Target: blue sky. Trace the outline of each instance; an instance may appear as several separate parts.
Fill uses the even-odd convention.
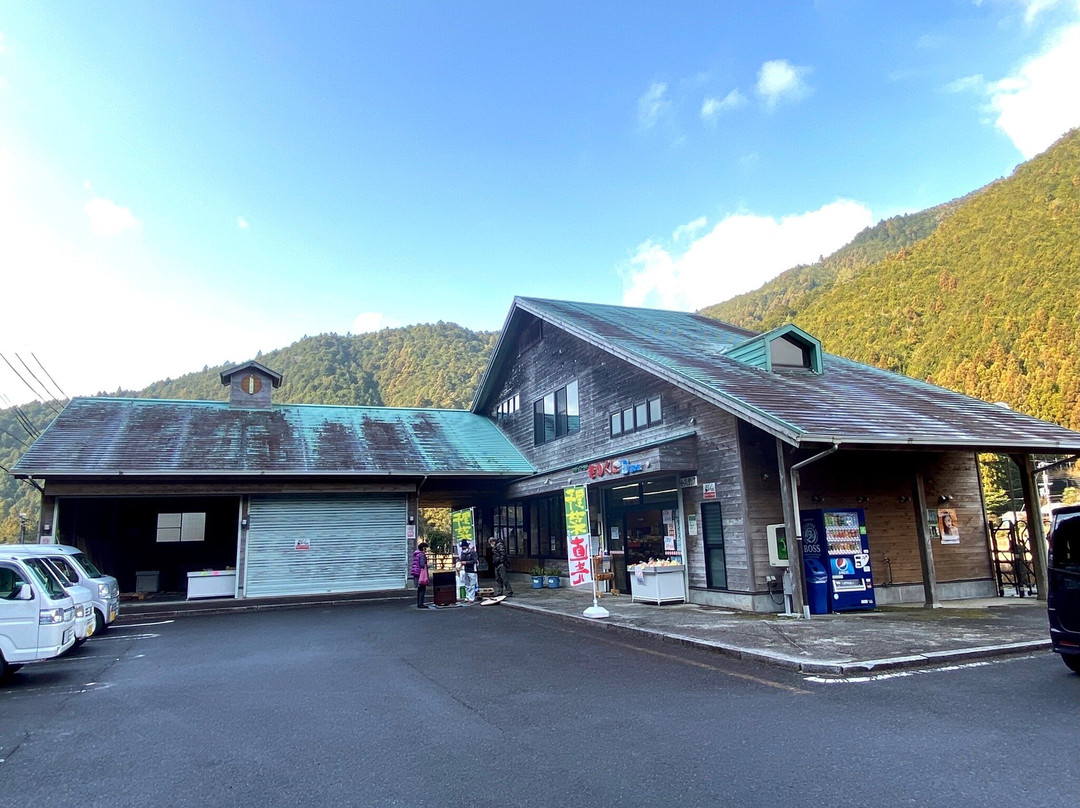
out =
[[[131,388],[290,344],[302,336],[446,320],[475,329],[499,329],[515,294],[694,310],[756,287],[785,269],[831,252],[880,219],[946,202],[1007,174],[1080,122],[1080,0],[988,0],[620,3],[390,2],[356,3],[94,3],[0,2],[0,266],[7,305],[0,326],[0,353],[38,358],[68,395]],[[0,393],[22,402],[32,394],[0,363]]]

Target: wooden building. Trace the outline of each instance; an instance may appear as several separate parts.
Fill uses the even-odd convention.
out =
[[[282,405],[271,401],[281,376],[253,361],[221,374],[230,391],[229,403],[99,398],[74,399],[19,461],[14,472],[42,489],[42,540],[77,544],[117,577],[126,592],[138,587],[139,572],[159,571],[158,588],[182,592],[188,574],[232,572],[235,597],[405,588],[408,551],[415,543],[417,506],[475,507],[481,537],[504,537],[516,571],[566,564],[563,488],[586,485],[593,541],[610,559],[619,587],[626,590],[634,562],[670,557],[684,566],[683,593],[691,602],[756,611],[782,610],[780,549],[785,536],[796,610],[806,603],[802,540],[816,510],[860,511],[866,536],[865,568],[877,603],[926,602],[996,593],[976,455],[981,452],[1009,453],[1025,471],[1028,512],[1038,512],[1032,481],[1036,456],[1080,453],[1080,434],[952,391],[827,354],[815,337],[791,325],[760,335],[689,313],[522,298],[516,298],[469,411]],[[1044,544],[1036,541],[1036,574],[1044,575]]]
[[[19,461],[17,471],[42,488],[41,539],[77,545],[118,578],[123,592],[145,588],[176,593],[206,588],[210,576],[217,594],[251,597],[404,589],[411,546],[415,546],[420,491],[429,506],[450,505],[471,497],[489,495],[532,468],[489,420],[465,411],[274,404],[271,396],[282,377],[255,361],[222,372],[222,383],[229,386],[229,403],[109,398],[74,398]]]
[[[565,559],[560,490],[569,485],[587,485],[593,534],[608,553],[624,590],[629,583],[628,567],[649,557],[671,557],[685,564],[687,597],[691,602],[758,611],[779,611],[782,568],[773,564],[768,545],[769,530],[802,539],[804,511],[846,508],[863,512],[877,604],[996,595],[977,461],[978,452],[1010,453],[1032,477],[1033,456],[1080,452],[1078,433],[967,396],[825,353],[816,338],[791,325],[760,335],[693,314],[518,297],[510,310],[498,343],[471,409],[493,419],[538,472],[508,485],[502,499],[484,511],[486,528],[505,536],[522,569],[540,558]],[[797,609],[804,600],[800,540],[789,542]],[[947,536],[939,535],[938,515],[958,528]]]

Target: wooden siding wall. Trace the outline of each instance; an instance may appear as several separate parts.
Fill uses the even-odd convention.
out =
[[[632,448],[691,431],[689,404],[699,399],[546,323],[543,327],[543,339],[528,348],[508,368],[486,414],[494,420],[499,402],[520,394],[520,410],[498,421],[498,426],[540,472],[566,468],[594,458],[614,458]],[[580,431],[538,446],[533,444],[533,405],[535,401],[577,380],[581,426]],[[614,437],[610,436],[610,414],[658,394],[662,397],[663,423],[637,432]]]
[[[488,415],[495,419],[498,403],[514,395],[520,395],[521,410],[498,422],[501,429],[541,472],[567,468],[596,458],[615,458],[633,448],[697,430],[696,461],[697,487],[683,489],[684,513],[697,513],[700,527],[701,484],[715,481],[723,516],[730,589],[746,591],[752,587],[751,558],[745,543],[742,473],[739,460],[736,418],[692,395],[545,322],[542,340],[528,348],[509,366],[497,388]],[[578,381],[581,431],[539,446],[533,446],[533,402],[574,380]],[[657,394],[662,395],[663,423],[634,433],[611,437],[609,415]],[[703,536],[689,537],[684,519],[681,531],[686,538],[690,586],[705,587]],[[688,465],[676,469],[666,462],[662,466],[673,473],[695,471],[693,452],[683,451]],[[672,455],[660,452],[667,462]],[[562,485],[551,485],[546,490],[554,490]]]
[[[746,493],[746,529],[753,572],[754,591],[765,591],[765,580],[768,575],[781,576],[784,568],[771,567],[768,550],[767,525],[784,523],[783,502],[781,498],[776,439],[771,435],[744,422],[740,422],[738,436],[743,459],[744,477],[744,486]]]
[[[992,575],[985,518],[982,509],[980,487],[974,453],[948,452],[930,455],[918,453],[841,451],[802,470],[799,493],[801,508],[861,508],[865,511],[875,585],[922,583],[912,496],[912,482],[916,464],[922,470],[927,509],[953,508],[956,512],[961,542],[957,545],[943,545],[938,538],[932,542],[937,580],[941,582],[987,579]],[[938,500],[941,495],[951,496],[952,500],[942,505]],[[814,496],[822,498],[820,503],[813,503]]]

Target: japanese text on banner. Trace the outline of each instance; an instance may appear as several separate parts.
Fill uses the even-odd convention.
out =
[[[589,557],[590,547],[590,536],[587,495],[585,486],[574,486],[563,489],[566,520],[570,586],[592,584],[593,578]]]

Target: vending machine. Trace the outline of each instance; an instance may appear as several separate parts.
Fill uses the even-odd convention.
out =
[[[818,559],[828,572],[828,599],[830,611],[872,610],[876,607],[864,513],[861,509],[821,509],[800,511],[804,557]]]

